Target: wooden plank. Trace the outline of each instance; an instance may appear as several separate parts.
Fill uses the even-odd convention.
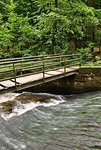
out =
[[[16,81],[20,84],[24,84],[35,81],[42,79],[43,79],[43,73],[38,73],[40,74],[36,74],[28,76],[21,77],[16,79]]]
[[[0,84],[1,84],[6,87],[9,88],[15,86],[15,83],[10,80],[8,80],[0,82]]]

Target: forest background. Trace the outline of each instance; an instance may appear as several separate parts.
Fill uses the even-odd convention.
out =
[[[92,47],[101,47],[101,0],[0,0],[0,58],[6,58],[17,57],[37,55],[56,54],[80,53],[83,57],[92,55]]]

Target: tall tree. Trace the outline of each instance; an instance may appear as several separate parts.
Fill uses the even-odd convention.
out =
[[[29,20],[27,16],[25,17],[17,15],[17,13],[15,13],[15,10],[16,6],[13,1],[14,0],[11,0],[7,7],[8,7],[8,17],[7,21],[1,24],[0,27],[1,25],[1,31],[0,29],[1,34],[0,41],[1,41],[2,49],[3,49],[5,53],[10,54],[8,53],[12,54],[12,52],[14,57],[14,53],[19,56],[22,52],[23,54],[27,51],[25,51],[28,46],[30,46],[30,43],[33,35],[33,31],[31,25],[29,24]],[[19,52],[20,50],[20,54],[16,54]]]
[[[99,6],[100,4],[100,0],[66,0],[11,0],[2,0],[1,2],[0,0],[1,5],[0,6],[1,19],[0,30],[1,35],[0,36],[0,41],[1,45],[6,45],[4,49],[10,50],[10,51],[14,50],[13,52],[19,51],[24,54],[27,52],[33,54],[57,53],[62,52],[60,53],[65,53],[70,50],[72,44],[73,45],[75,49],[78,43],[78,42],[87,37],[88,31],[92,31],[91,32],[90,34],[98,32],[97,31],[97,27],[100,26],[101,15],[100,14],[101,10]],[[14,9],[13,7],[14,4]]]

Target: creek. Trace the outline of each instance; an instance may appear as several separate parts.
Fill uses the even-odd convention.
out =
[[[82,94],[77,94],[63,96],[59,95],[55,95],[56,98],[51,99],[50,97],[50,103],[33,103],[23,104],[23,108],[22,106],[21,108],[22,104],[20,104],[20,107],[16,106],[16,111],[13,112],[13,115],[11,114],[0,113],[0,150],[100,150],[101,148],[101,91],[96,91],[98,92],[93,92]],[[0,102],[10,100],[8,99],[13,99],[17,94],[7,93],[9,94],[1,95],[0,98]]]

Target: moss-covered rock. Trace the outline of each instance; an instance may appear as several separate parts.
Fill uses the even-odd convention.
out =
[[[18,96],[16,96],[11,102],[10,100],[6,102],[0,103],[1,108],[0,106],[2,112],[4,112],[11,113],[14,107],[14,105],[15,107],[17,103],[15,102],[19,102],[18,101],[22,103],[20,104],[23,104],[31,102],[35,102],[48,103],[49,102],[51,98],[55,98],[56,100],[56,97],[54,96],[43,94],[38,94],[34,93],[36,94],[28,92],[27,93],[23,93]]]
[[[13,101],[9,101],[1,103],[0,102],[1,107],[1,111],[4,112],[8,112],[8,113],[12,112],[12,110],[14,106],[15,102]]]
[[[16,99],[13,100],[17,101],[21,101],[22,103],[31,102],[43,102],[41,103],[45,102],[45,103],[49,102],[51,98],[54,98],[54,96],[51,96],[43,94],[38,94],[34,93],[36,94],[32,93],[28,92],[29,93],[23,93],[20,95],[14,98]]]

